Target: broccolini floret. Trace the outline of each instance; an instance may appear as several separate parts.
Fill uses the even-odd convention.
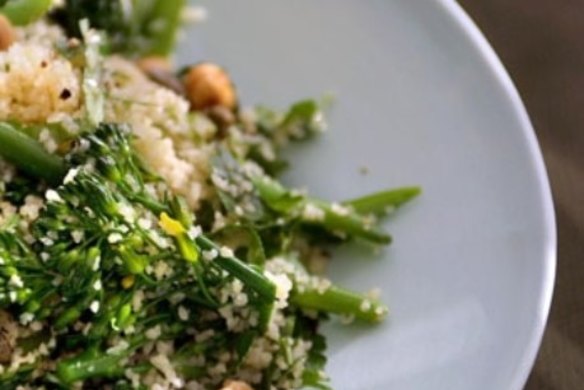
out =
[[[262,218],[230,228],[249,232],[242,246],[256,253],[239,260],[232,249],[220,243],[230,233],[223,228],[207,237],[183,202],[169,191],[162,180],[148,170],[137,157],[131,144],[131,131],[124,125],[102,124],[78,139],[69,153],[60,161],[52,175],[60,175],[62,184],[46,189],[46,206],[31,228],[33,238],[27,242],[21,240],[15,227],[5,229],[0,237],[0,250],[4,265],[0,274],[0,307],[18,313],[21,322],[48,320],[57,350],[64,354],[80,349],[86,351],[58,360],[52,380],[65,385],[80,380],[118,378],[122,375],[121,361],[133,360],[132,365],[124,368],[138,370],[151,364],[134,356],[148,342],[147,329],[172,323],[159,332],[167,338],[180,340],[186,329],[171,303],[173,296],[183,293],[191,322],[203,313],[220,310],[225,301],[218,293],[228,284],[238,279],[248,297],[250,309],[258,313],[259,322],[247,332],[246,341],[235,346],[242,359],[256,338],[266,331],[276,306],[277,291],[269,271],[265,271],[264,243],[271,245],[272,255],[284,254],[285,242],[300,232],[304,219],[302,209],[311,203],[333,213],[333,206],[292,193],[267,177],[257,178],[239,173],[239,180],[248,180],[249,197],[262,212]],[[290,286],[289,310],[300,326],[303,322],[303,310],[341,314],[369,321],[377,321],[387,310],[376,301],[329,284],[307,273],[300,262],[290,259],[286,265],[269,262],[271,268],[281,266]],[[368,238],[365,225],[348,225],[343,221],[323,219],[323,227],[332,231],[345,229],[346,233]],[[271,227],[260,225],[270,219],[283,221],[280,241],[273,241]],[[140,309],[133,306],[135,295],[151,290]],[[196,376],[195,372],[178,353],[176,366]],[[161,264],[169,272],[161,276],[155,270]],[[206,348],[202,345],[185,343],[181,348]],[[315,380],[314,374],[306,373],[307,385]],[[339,217],[359,221],[357,214]],[[35,148],[41,158],[47,158],[40,149]],[[28,174],[47,174],[29,169]],[[0,126],[0,138],[6,129],[15,130]],[[226,349],[226,340],[216,340]],[[122,343],[123,349],[115,349],[115,343]],[[212,326],[204,321],[199,328]],[[229,197],[223,196],[225,204],[229,205]]]

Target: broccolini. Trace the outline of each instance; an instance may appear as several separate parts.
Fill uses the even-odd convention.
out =
[[[375,294],[361,294],[336,285],[322,275],[332,246],[349,241],[371,245],[388,245],[393,238],[378,227],[378,219],[419,194],[418,187],[406,187],[339,202],[329,202],[283,185],[277,175],[288,165],[280,153],[288,143],[307,139],[325,129],[321,102],[303,99],[281,113],[264,107],[244,109],[226,72],[217,66],[204,67],[219,70],[196,79],[197,89],[187,97],[156,82],[128,58],[168,54],[173,45],[183,1],[67,1],[39,23],[23,27],[14,49],[0,55],[6,65],[0,72],[8,82],[19,81],[19,88],[0,92],[0,389],[13,389],[23,384],[33,388],[190,389],[218,389],[232,379],[255,389],[330,388],[325,372],[326,344],[318,325],[332,316],[372,323],[380,322],[389,311]],[[48,11],[43,2],[7,0],[0,9],[15,24],[25,25]],[[238,104],[196,105],[201,102],[215,102],[213,87],[221,84]],[[21,6],[34,3],[39,14],[24,18]],[[166,71],[165,75],[180,84],[183,72]],[[221,77],[221,83],[209,82],[212,77]]]

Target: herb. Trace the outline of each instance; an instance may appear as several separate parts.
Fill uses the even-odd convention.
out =
[[[37,177],[42,177],[51,183],[58,183],[64,173],[65,167],[61,159],[54,155],[47,153],[39,143],[26,135],[14,125],[6,122],[0,122],[0,154],[9,161],[20,167],[24,172]]]
[[[37,243],[31,246],[20,239],[16,228],[5,230],[0,243],[1,257],[5,263],[0,276],[0,308],[17,305],[19,315],[39,320],[48,319],[56,331],[66,329],[79,320],[90,321],[93,325],[87,334],[75,334],[76,345],[84,347],[88,352],[59,361],[55,377],[62,383],[71,383],[81,379],[119,377],[119,362],[130,356],[146,342],[140,334],[125,341],[130,345],[119,354],[106,354],[104,348],[129,327],[144,329],[153,313],[169,313],[168,295],[178,291],[188,291],[192,312],[217,308],[220,299],[212,292],[234,279],[240,279],[251,298],[250,305],[270,318],[276,289],[261,270],[265,262],[263,243],[270,243],[270,230],[243,225],[239,228],[244,234],[243,247],[247,250],[249,264],[237,258],[233,252],[202,233],[192,222],[192,216],[182,201],[164,190],[156,196],[146,189],[152,184],[164,187],[162,182],[144,168],[129,142],[129,130],[124,126],[103,124],[81,137],[65,160],[46,154],[38,144],[32,150],[33,159],[13,160],[19,168],[26,168],[31,161],[48,159],[55,162],[53,171],[29,169],[29,173],[55,182],[59,176],[63,183],[47,191],[47,206],[31,229]],[[285,218],[283,236],[299,234],[295,222],[317,224],[333,232],[337,231],[378,242],[387,242],[386,236],[362,224],[361,217],[353,212],[341,216],[332,204],[293,193],[265,176],[246,179],[253,184],[248,195],[255,198],[272,218]],[[387,311],[379,302],[309,275],[300,263],[291,259],[294,271],[287,276],[293,283],[290,308],[346,315],[366,321],[378,321]],[[135,312],[129,305],[136,290],[154,288],[158,291],[148,310]],[[149,272],[159,258],[165,258],[177,276],[155,282]],[[324,212],[322,221],[312,220],[301,211],[310,206]],[[13,141],[14,150],[20,150],[37,142],[21,136]],[[142,227],[140,221],[158,221],[159,226]],[[313,372],[305,375],[307,383],[317,383]],[[16,130],[3,126],[0,130],[0,137],[8,131],[12,135]],[[233,228],[222,232],[223,237],[235,237]],[[302,311],[297,311],[297,320],[303,320]],[[203,254],[214,253],[212,262]],[[59,344],[59,348],[66,352],[67,346]],[[90,372],[86,369],[88,365],[96,368]],[[240,354],[246,349],[239,343]],[[184,328],[171,330],[180,334]],[[86,287],[99,285],[100,289]]]
[[[196,226],[188,224],[190,216],[182,207],[182,202],[166,192],[154,198],[145,188],[152,183],[162,185],[159,180],[144,169],[129,144],[127,128],[101,124],[95,131],[78,139],[77,145],[65,160],[69,170],[58,187],[46,191],[47,206],[31,229],[37,243],[31,246],[20,239],[17,229],[5,230],[0,238],[0,258],[4,259],[0,272],[0,308],[18,306],[12,310],[25,318],[48,321],[56,331],[66,329],[79,320],[89,320],[93,325],[87,335],[75,334],[76,344],[84,346],[89,352],[58,362],[56,376],[62,384],[93,377],[110,377],[119,375],[119,361],[145,343],[143,337],[130,340],[131,348],[119,355],[109,356],[103,350],[109,341],[131,326],[141,328],[153,315],[168,312],[168,295],[187,290],[193,312],[216,307],[218,299],[212,291],[236,277],[243,282],[252,301],[270,302],[274,299],[275,289],[271,281],[256,269],[238,259],[228,250],[196,231]],[[135,313],[130,304],[137,289],[152,289],[158,293],[149,310]],[[163,258],[178,276],[155,282],[148,270],[156,264],[159,258]],[[212,262],[199,258],[201,252],[214,252],[216,257]],[[30,171],[47,179],[45,171]],[[158,221],[147,228],[145,221]],[[96,368],[92,371],[86,370],[88,364]],[[59,345],[64,352],[68,349],[65,345]],[[36,141],[26,140],[25,144]]]
[[[321,102],[310,99],[295,102],[283,112],[276,111],[263,106],[256,107],[252,113],[254,131],[250,134],[232,136],[229,141],[232,145],[238,157],[248,159],[257,163],[268,175],[276,176],[288,167],[288,162],[280,156],[281,150],[291,142],[305,141],[315,135],[323,132],[326,128],[323,111],[327,106],[326,101]]]

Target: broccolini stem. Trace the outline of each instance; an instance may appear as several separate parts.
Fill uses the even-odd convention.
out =
[[[239,279],[263,298],[268,301],[272,301],[275,299],[276,287],[265,275],[233,256],[225,256],[221,254],[221,250],[213,241],[202,235],[201,235],[195,239],[197,244],[202,250],[216,250],[219,254],[217,258],[213,260],[217,265]]]
[[[78,304],[67,309],[60,315],[57,318],[54,323],[55,329],[60,330],[64,329],[68,325],[75,321],[81,316],[83,311],[86,309],[87,305]]]
[[[312,199],[307,202],[323,211],[324,215],[323,219],[318,221],[308,220],[304,221],[307,223],[321,225],[333,232],[339,232],[348,234],[378,244],[389,244],[392,240],[391,236],[370,226],[362,216],[349,210],[345,213],[338,213],[331,204],[320,200]]]
[[[301,308],[326,312],[350,316],[354,316],[354,318],[368,322],[379,322],[387,313],[387,308],[378,302],[361,295],[341,288],[333,285],[324,291],[320,291],[316,289],[308,288],[301,292],[294,293],[291,298],[291,302]]]
[[[129,339],[127,348],[120,352],[114,354],[109,351],[104,352],[93,348],[87,350],[73,357],[59,361],[57,365],[56,373],[57,377],[62,384],[69,385],[75,382],[93,378],[117,378],[123,376],[126,369],[121,362],[130,356],[148,340],[143,334],[139,334]],[[130,368],[135,372],[145,372],[152,367],[149,363],[140,363]],[[181,326],[170,329],[168,334],[162,337],[174,337],[185,329]]]
[[[303,223],[312,225],[321,226],[333,233],[341,233],[365,239],[374,243],[383,244],[389,244],[391,241],[391,237],[385,233],[375,229],[367,220],[364,216],[351,210],[339,210],[332,204],[325,201],[296,194],[282,186],[279,182],[263,175],[262,177],[251,178],[261,198],[270,208],[281,213],[288,214],[300,212],[300,219]],[[312,209],[323,216],[315,217],[303,211],[303,210]]]
[[[265,302],[260,304],[259,309],[259,328],[260,332],[264,333],[268,328],[269,323],[272,317],[272,314],[274,310],[275,302]]]
[[[351,207],[356,212],[362,214],[383,214],[387,212],[389,208],[398,207],[416,197],[421,193],[421,189],[418,187],[403,187],[390,190],[382,191],[343,202],[343,205]]]
[[[22,133],[14,125],[4,122],[0,122],[0,155],[23,171],[35,177],[43,179],[51,184],[56,185],[60,183],[66,172],[65,164],[61,158],[46,152],[40,143]]]
[[[124,369],[122,364],[120,364],[121,360],[127,357],[127,353],[112,355],[105,354],[98,352],[89,352],[69,359],[63,360],[58,363],[56,372],[57,376],[64,384],[68,384],[92,378],[115,378],[123,375]]]

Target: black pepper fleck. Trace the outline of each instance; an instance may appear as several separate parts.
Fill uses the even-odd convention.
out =
[[[69,89],[66,88],[62,90],[60,94],[60,98],[63,100],[66,100],[71,97],[72,94],[71,93]]]

